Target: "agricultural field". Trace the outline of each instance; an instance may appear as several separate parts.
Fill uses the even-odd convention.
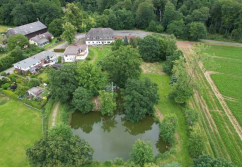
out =
[[[233,77],[240,78],[238,71],[239,61],[234,61],[234,59],[240,59],[239,55],[240,49],[236,47],[218,46],[211,46],[206,52],[213,56],[216,63],[221,62],[225,62],[222,60],[231,60],[231,61],[228,65],[220,63],[217,68],[211,69],[207,64],[203,65],[207,68],[207,72],[199,69],[195,75],[196,79],[200,86],[200,90],[195,91],[195,93],[189,104],[192,108],[196,109],[201,112],[200,127],[204,129],[208,140],[207,147],[206,146],[207,152],[215,157],[222,157],[232,161],[236,166],[242,166],[241,162],[242,156],[242,150],[241,133],[237,133],[240,131],[237,120],[240,120],[238,108],[240,103],[236,101],[237,105],[234,105],[235,100],[233,103],[227,102],[233,98],[238,97],[236,91],[231,89],[237,89],[240,82],[241,83],[240,79],[235,79]],[[190,59],[193,55],[192,48],[192,43],[186,42],[178,42],[178,46],[183,52],[186,59]],[[234,97],[230,97],[220,96],[219,97],[220,93],[225,93],[229,96],[236,96]],[[233,54],[233,58],[229,58],[229,53],[229,49]],[[233,64],[231,62],[235,62],[234,67],[229,68],[229,64]],[[228,73],[225,68],[230,70]],[[233,109],[231,106],[229,105],[233,105]],[[218,93],[217,89],[220,91]],[[222,91],[219,90],[225,89]],[[188,66],[190,65],[188,62]],[[229,106],[229,108],[225,106]]]
[[[241,108],[238,107],[242,105],[242,92],[241,88],[242,82],[242,54],[241,56],[242,51],[242,47],[222,46],[212,46],[214,45],[210,46],[206,52],[207,53],[211,54],[214,58],[214,60],[218,66],[217,68],[209,68],[205,66],[207,70],[218,72],[214,74],[211,74],[211,77],[220,92],[226,100],[227,104],[242,127]]]
[[[0,94],[0,107],[0,118],[1,122],[0,127],[1,136],[0,141],[0,147],[1,153],[0,162],[0,166],[10,166],[14,167],[21,166],[29,166],[28,162],[26,158],[25,150],[33,144],[37,140],[41,137],[42,134],[41,129],[41,125],[42,121],[41,116],[39,112],[30,108],[26,106],[22,103],[13,99],[7,100],[3,103],[1,103],[3,99],[3,95]]]

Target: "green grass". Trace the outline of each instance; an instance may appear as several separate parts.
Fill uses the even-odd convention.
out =
[[[188,139],[186,126],[185,119],[181,106],[177,105],[168,98],[168,95],[171,91],[170,81],[170,77],[166,75],[148,74],[142,74],[142,77],[146,77],[150,78],[152,82],[154,82],[158,84],[160,98],[159,102],[157,106],[163,115],[174,114],[178,117],[178,121],[177,132],[178,133],[181,144],[180,148],[177,148],[177,152],[176,156],[171,158],[170,161],[176,161],[180,163],[184,166],[189,166],[192,164],[191,159],[188,152],[187,145],[187,141]]]
[[[242,88],[241,90],[242,82],[242,77],[240,78],[232,76],[216,74],[212,74],[211,77],[215,83],[221,94],[227,96],[235,98],[240,99],[242,100]]]
[[[0,131],[1,135],[0,140],[0,148],[1,152],[0,161],[0,166],[16,167],[23,166],[29,166],[26,157],[25,150],[33,144],[37,140],[41,137],[41,126],[42,120],[40,114],[36,111],[26,106],[20,102],[15,100],[10,99],[8,102],[0,106]]]
[[[101,60],[109,54],[111,53],[111,47],[109,46],[102,46],[98,47],[89,47],[89,50],[94,53],[93,60],[92,58],[92,63],[96,64],[95,65]]]
[[[237,119],[241,126],[242,126],[242,109],[241,111],[242,107],[242,101],[240,102],[235,102],[226,100],[227,103],[229,107],[232,111],[234,115]]]
[[[226,46],[209,45],[209,47],[206,51],[206,53],[210,53],[209,54],[221,57],[231,58],[242,59],[242,47]]]
[[[210,71],[216,71],[221,73],[235,75],[242,76],[242,58],[241,60],[233,59],[228,59],[214,58],[214,60],[218,66],[217,68],[211,67],[209,67],[206,63],[204,64],[206,69]]]
[[[0,25],[0,33],[5,32],[10,28],[12,27],[10,26]]]

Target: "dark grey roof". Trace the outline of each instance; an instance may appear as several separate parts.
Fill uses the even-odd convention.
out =
[[[48,51],[44,51],[42,52],[41,52],[31,57],[34,59],[41,60],[42,60],[50,58],[56,55],[55,54],[55,53]]]
[[[77,54],[82,52],[86,50],[87,49],[87,45],[83,44],[85,45],[71,45],[67,47],[64,53],[64,55],[77,55]]]
[[[47,32],[39,35],[35,35],[37,36],[31,38],[30,40],[31,40],[39,44],[42,44],[49,41],[49,38],[52,38],[53,36],[51,33]]]
[[[13,28],[8,29],[8,32],[7,30],[6,36],[9,37],[11,35],[21,34],[26,35],[42,30],[47,28],[44,24],[39,21],[31,23],[28,24]]]
[[[91,41],[98,40],[98,41],[103,40],[110,40],[114,38],[114,30],[113,30],[110,28],[91,28],[91,30],[87,33],[85,38],[86,38],[87,41]]]
[[[38,63],[40,63],[40,60],[32,58],[28,58],[26,59],[14,64],[14,66],[17,66],[21,68],[25,69],[29,67]]]

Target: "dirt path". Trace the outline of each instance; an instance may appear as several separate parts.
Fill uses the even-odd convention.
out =
[[[214,94],[216,96],[220,103],[222,107],[225,112],[225,113],[228,117],[234,128],[238,134],[241,140],[242,140],[242,129],[236,118],[235,118],[230,109],[225,101],[224,97],[222,95],[217,88],[215,84],[211,78],[210,76],[211,72],[207,72],[203,70],[206,68],[204,68],[203,63],[199,63],[199,65],[200,69],[204,71],[204,74],[205,77],[211,87]],[[182,41],[178,41],[177,44],[179,49],[181,49],[184,53],[185,58],[189,60],[193,52],[191,48],[192,48],[193,43],[191,42]],[[206,109],[206,106],[203,105],[205,104],[202,104],[204,109],[204,106]],[[192,72],[187,71],[190,73]],[[189,66],[188,69],[189,71]]]
[[[228,106],[223,96],[219,91],[212,79],[211,80],[210,74],[205,72],[204,74],[206,79],[210,85],[213,91],[213,92],[219,101],[226,114],[230,120],[236,131],[241,139],[242,141],[242,128],[237,120]],[[204,68],[202,63],[199,64],[200,68]]]
[[[55,126],[56,122],[57,111],[58,111],[59,106],[60,102],[58,102],[55,107],[53,112],[52,119],[52,124],[50,125]]]

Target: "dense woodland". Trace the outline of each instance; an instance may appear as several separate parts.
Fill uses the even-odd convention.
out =
[[[64,14],[61,7],[67,7],[67,3],[76,3],[76,6],[80,9],[81,13],[73,13],[76,18],[74,22],[79,23],[78,32],[88,31],[92,27],[110,27],[114,29],[134,29],[132,28],[145,29],[157,32],[164,32],[173,33],[176,37],[194,40],[206,37],[207,32],[214,34],[214,33],[222,35],[233,40],[242,41],[242,3],[238,0],[145,0],[64,0],[1,0],[0,5],[0,10],[1,14],[0,19],[0,24],[16,26],[32,22],[37,20],[37,18],[48,26],[53,30],[61,27],[65,19]],[[53,34],[57,36],[63,32]]]

